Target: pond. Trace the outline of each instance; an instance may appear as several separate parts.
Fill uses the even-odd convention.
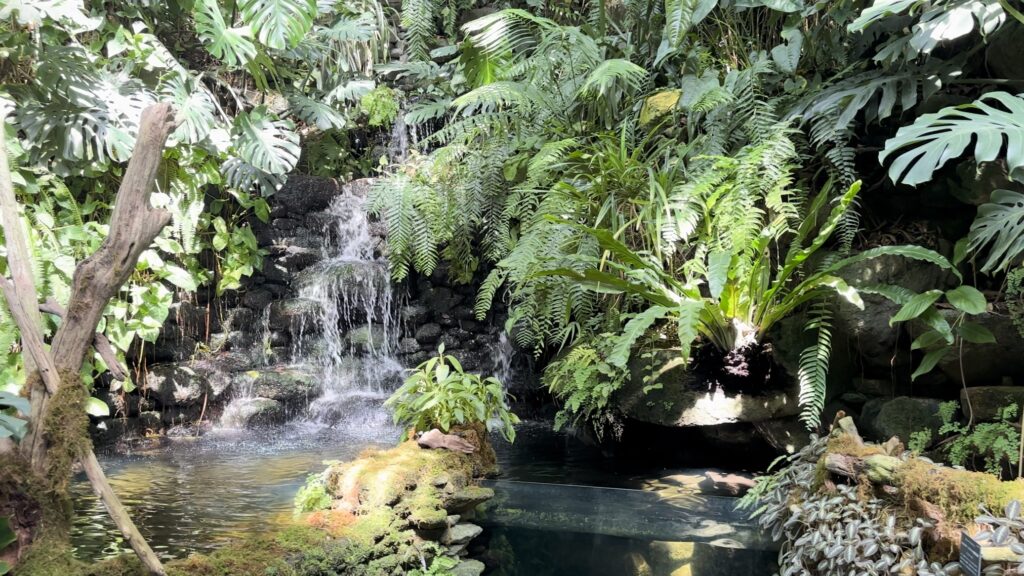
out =
[[[399,431],[377,419],[362,425],[333,428],[295,424],[261,432],[220,430],[195,439],[175,439],[155,450],[127,455],[104,455],[100,458],[113,487],[156,552],[168,560],[214,549],[229,540],[252,533],[272,530],[292,521],[293,497],[308,475],[324,470],[324,461],[353,459],[367,447],[393,445]],[[502,565],[505,574],[541,575],[596,574],[627,574],[654,551],[653,575],[683,574],[678,566],[690,566],[688,574],[708,576],[735,573],[771,575],[770,553],[725,549],[704,544],[690,545],[692,561],[677,561],[671,566],[657,564],[667,543],[641,537],[532,529],[528,527],[490,525],[481,540],[493,562]],[[526,482],[641,488],[657,472],[605,457],[600,450],[564,434],[552,432],[550,421],[524,421],[514,447],[495,438],[503,480]],[[77,556],[84,559],[106,558],[129,550],[83,478],[78,478],[73,488],[76,512],[73,540]],[[572,492],[555,490],[553,498],[572,498]],[[634,521],[644,523],[642,512]],[[677,558],[678,550],[667,554]],[[701,557],[715,560],[698,562]]]

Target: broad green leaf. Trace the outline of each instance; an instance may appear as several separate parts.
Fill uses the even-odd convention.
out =
[[[916,369],[911,376],[911,380],[915,380],[919,377],[931,371],[935,367],[945,354],[949,351],[949,347],[943,347],[938,349],[932,350],[926,353],[917,369]]]
[[[166,278],[170,283],[179,288],[188,292],[193,292],[198,288],[198,284],[192,274],[177,265],[167,264],[163,267],[166,274]]]
[[[1024,170],[1024,97],[996,91],[988,93],[973,103],[945,108],[936,113],[922,115],[913,124],[900,128],[895,136],[887,141],[878,159],[884,163],[888,158],[896,156],[889,169],[889,176],[894,182],[915,185],[931,180],[933,173],[950,160],[962,156],[973,141],[973,153],[976,163],[995,161],[1004,149],[1007,166],[1011,176],[1019,176]]]
[[[965,341],[975,344],[988,344],[997,343],[994,335],[985,327],[979,324],[968,322],[963,322],[956,330],[958,335]]]
[[[929,330],[918,337],[911,343],[911,350],[925,349],[929,349],[939,344],[944,345],[948,343],[943,335],[937,331],[933,330]]]
[[[316,0],[241,0],[239,4],[243,20],[253,30],[260,42],[272,49],[282,50],[295,47],[310,30],[317,15],[317,7]]]
[[[627,366],[633,346],[657,320],[665,318],[672,310],[668,307],[655,305],[649,307],[629,320],[623,328],[623,332],[615,340],[612,350],[607,359],[612,365],[622,368]]]
[[[105,417],[110,415],[109,406],[100,399],[93,397],[88,397],[85,402],[85,410],[89,415],[97,417]]]
[[[338,129],[344,128],[346,124],[344,116],[328,104],[319,100],[296,94],[288,97],[291,112],[304,123],[315,126],[321,130]]]
[[[253,60],[257,54],[256,47],[250,38],[252,34],[248,26],[236,27],[229,27],[225,21],[217,0],[196,0],[193,9],[196,31],[209,53],[216,58],[232,68],[238,68],[244,66]]]
[[[1024,254],[1024,194],[1007,190],[994,190],[991,195],[990,202],[980,206],[967,238],[967,250],[976,254],[987,252],[982,263],[982,272],[989,273],[1006,270],[1019,262]]]
[[[896,323],[909,320],[916,318],[922,314],[934,304],[943,294],[941,290],[931,290],[916,295],[904,304],[901,308],[889,321],[890,327]]]
[[[974,315],[983,313],[986,309],[986,300],[983,294],[974,287],[966,285],[965,284],[946,292],[946,298],[955,308],[963,312]]]
[[[29,414],[31,409],[29,399],[4,391],[0,391],[0,409],[10,407],[24,414]]]
[[[259,106],[251,111],[239,113],[235,120],[236,148],[241,159],[256,169],[272,174],[285,174],[293,169],[297,163],[301,152],[299,135],[295,132],[291,123],[287,121],[274,119],[265,106]]]
[[[685,36],[694,26],[702,21],[718,4],[718,0],[665,0],[665,24],[663,34],[663,42],[667,42],[668,47],[672,50],[678,49],[683,43]]]

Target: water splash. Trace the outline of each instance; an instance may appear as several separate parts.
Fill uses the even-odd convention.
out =
[[[378,239],[371,235],[363,198],[347,191],[334,199],[327,211],[330,218],[323,231],[325,239],[319,263],[304,271],[297,281],[299,298],[315,303],[313,313],[303,317],[293,349],[293,363],[312,365],[322,378],[322,395],[310,405],[309,415],[313,420],[332,422],[345,415],[363,414],[367,403],[377,402],[393,389],[402,372],[402,366],[393,356],[399,336],[398,303],[391,285],[387,260],[377,255]]]

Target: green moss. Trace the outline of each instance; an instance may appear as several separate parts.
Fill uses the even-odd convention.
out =
[[[259,536],[232,543],[207,555],[193,555],[186,559],[173,561],[165,565],[168,576],[255,576],[259,575],[292,576],[296,574],[286,561],[289,551],[279,544],[274,536]]]
[[[943,467],[939,468],[915,458],[911,458],[900,467],[895,478],[895,483],[901,490],[906,501],[911,504],[917,498],[939,506],[948,516],[947,521],[968,526],[979,513],[981,505],[992,511],[1002,511],[1011,500],[1024,501],[1024,480],[1004,482],[989,474]]]

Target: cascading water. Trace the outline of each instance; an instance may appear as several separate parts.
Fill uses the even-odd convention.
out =
[[[321,395],[310,404],[309,419],[322,423],[333,423],[340,419],[377,417],[382,411],[375,407],[395,386],[401,377],[402,365],[392,356],[399,337],[398,308],[390,280],[387,260],[376,257],[376,240],[370,233],[363,198],[347,192],[336,197],[327,211],[329,222],[325,227],[321,261],[303,272],[297,280],[299,298],[312,303],[313,312],[302,317],[298,336],[293,343],[292,363],[311,365],[321,379]]]

